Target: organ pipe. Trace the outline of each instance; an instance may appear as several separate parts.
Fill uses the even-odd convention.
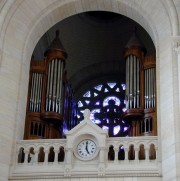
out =
[[[31,64],[30,79],[31,85],[29,88],[29,95],[28,102],[29,104],[27,112],[26,121],[26,129],[28,134],[25,133],[25,139],[33,138],[33,140],[36,135],[30,129],[32,122],[38,125],[42,122],[47,129],[46,129],[44,138],[58,138],[62,137],[63,133],[63,126],[67,126],[67,122],[64,121],[71,121],[71,116],[69,111],[66,111],[66,118],[63,118],[63,109],[66,104],[67,110],[72,108],[72,101],[73,97],[71,96],[72,92],[68,90],[64,90],[66,84],[64,78],[65,59],[68,57],[60,41],[59,37],[59,33],[57,30],[56,36],[47,50],[44,55],[44,59],[40,61],[32,59]],[[66,93],[67,98],[65,101],[64,97]]]
[[[156,107],[155,106],[155,68],[147,68],[149,69],[145,69],[144,72],[145,80],[144,85],[145,83],[144,87],[145,85],[144,97],[144,101],[145,109],[152,108]]]
[[[139,61],[137,57],[131,55],[127,57],[126,62],[126,107],[127,109],[138,108],[139,106],[139,81],[140,83],[139,76]]]
[[[139,74],[140,74],[139,70],[140,64],[138,57],[137,59],[137,108],[139,108],[140,107],[139,102],[140,86],[140,81],[139,78],[140,80]]]
[[[30,104],[29,108],[31,112],[40,112],[41,103],[41,99],[42,85],[42,74],[38,73],[32,73],[31,87],[30,92]]]

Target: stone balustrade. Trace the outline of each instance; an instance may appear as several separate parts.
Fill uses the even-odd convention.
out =
[[[11,178],[18,178],[23,176],[30,177],[34,174],[41,175],[41,177],[45,177],[48,171],[48,175],[54,174],[60,176],[82,175],[99,175],[103,176],[114,175],[124,175],[128,174],[133,175],[143,175],[158,176],[160,172],[160,168],[158,164],[158,141],[156,136],[151,136],[147,137],[127,137],[107,138],[106,141],[105,147],[100,147],[98,156],[92,160],[88,161],[82,161],[77,159],[73,153],[73,149],[66,148],[66,139],[57,139],[49,140],[51,139],[35,140],[25,140],[17,141],[16,146],[16,156],[13,165],[11,169]],[[70,163],[68,160],[68,155],[71,155]]]

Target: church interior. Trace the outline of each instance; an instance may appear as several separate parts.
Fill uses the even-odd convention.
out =
[[[179,180],[180,176],[178,171],[180,167],[179,157],[180,149],[179,94],[180,29],[179,25],[180,13],[180,4],[179,0],[128,1],[124,0],[56,0],[52,1],[46,0],[11,0],[1,0],[0,5],[0,101],[0,180],[5,181],[25,180],[68,181],[154,181]]]

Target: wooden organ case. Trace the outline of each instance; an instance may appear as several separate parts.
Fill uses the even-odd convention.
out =
[[[131,126],[129,136],[157,136],[157,127],[156,104],[156,61],[154,56],[145,56],[146,52],[145,48],[143,46],[139,40],[135,32],[134,32],[127,45],[124,52],[124,55],[126,63],[126,111],[123,115],[123,119],[129,122]]]
[[[44,55],[44,60],[31,60],[29,88],[27,109],[25,130],[24,137],[25,139],[58,138],[63,138],[63,129],[67,129],[67,126],[72,127],[71,123],[73,118],[73,92],[66,78],[65,65],[65,61],[67,57],[67,53],[65,51],[59,38],[59,31],[56,31],[56,36],[47,50]]]

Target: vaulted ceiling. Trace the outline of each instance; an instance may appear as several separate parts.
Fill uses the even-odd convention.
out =
[[[68,55],[66,62],[67,77],[73,88],[75,92],[75,96],[78,98],[82,91],[91,85],[93,85],[102,81],[125,81],[124,69],[125,71],[125,61],[123,57],[123,51],[136,26],[136,32],[138,37],[146,49],[148,55],[155,55],[155,48],[153,43],[151,39],[145,30],[138,24],[132,20],[122,15],[109,12],[101,11],[93,11],[91,12],[87,12],[75,15],[61,21],[48,30],[39,41],[34,51],[34,55],[35,59],[43,59],[45,50],[48,48],[55,36],[55,31],[58,30],[60,31],[60,38],[63,45]]]

